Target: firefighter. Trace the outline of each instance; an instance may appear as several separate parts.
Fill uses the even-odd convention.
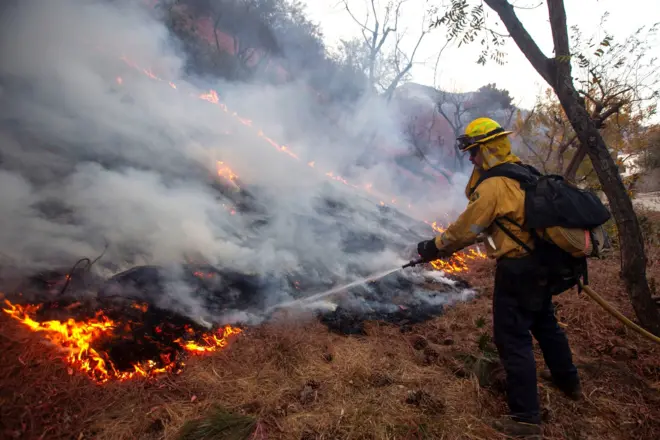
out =
[[[497,260],[494,285],[493,308],[494,340],[507,376],[507,397],[510,415],[497,419],[493,424],[496,429],[511,436],[532,438],[541,436],[541,419],[537,386],[536,366],[532,346],[532,334],[538,342],[551,375],[545,374],[564,393],[575,400],[581,395],[579,379],[566,336],[557,323],[550,295],[544,293],[533,276],[534,270],[532,258],[520,243],[526,244],[528,249],[534,249],[533,237],[523,229],[510,223],[508,230],[515,236],[516,241],[496,225],[494,220],[506,217],[519,225],[524,225],[524,192],[517,181],[507,177],[494,176],[483,181],[475,187],[483,172],[506,163],[521,163],[520,159],[512,153],[508,132],[492,119],[478,118],[466,127],[465,134],[457,139],[459,150],[469,153],[470,161],[474,166],[466,191],[469,202],[464,212],[440,236],[418,243],[418,252],[425,261],[449,257],[455,252],[475,242],[478,235],[483,234],[489,238],[485,240],[488,256]]]

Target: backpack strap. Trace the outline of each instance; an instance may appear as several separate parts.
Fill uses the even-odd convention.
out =
[[[532,166],[520,163],[504,163],[485,171],[479,179],[471,191],[471,195],[483,181],[492,177],[507,177],[518,181],[523,189],[527,185],[533,184],[542,174]],[[527,252],[532,255],[533,250],[525,243],[512,233],[510,229],[506,228],[498,218],[493,221],[504,233]],[[520,230],[524,230],[523,226],[506,216],[500,218],[518,227]],[[536,238],[535,232],[531,231],[534,238]]]
[[[531,255],[534,251],[528,245],[521,240],[509,229],[505,227],[499,219],[495,219],[494,222],[504,233],[527,252]],[[505,216],[501,218],[508,221],[518,227],[522,230],[522,226],[513,220]]]
[[[541,176],[540,172],[530,165],[519,163],[505,163],[489,169],[482,174],[470,192],[470,196],[484,180],[493,177],[507,177],[518,181],[522,187],[533,183]]]

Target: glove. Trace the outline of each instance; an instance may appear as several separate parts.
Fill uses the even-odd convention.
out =
[[[418,253],[422,259],[426,262],[437,260],[437,259],[450,257],[452,254],[447,252],[443,250],[438,249],[435,243],[435,239],[431,239],[418,243],[417,248]]]
[[[427,240],[418,243],[417,248],[418,253],[422,259],[426,262],[432,261],[438,259],[438,250],[435,244],[435,239]]]

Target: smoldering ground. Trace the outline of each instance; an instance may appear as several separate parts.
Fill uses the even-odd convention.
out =
[[[385,165],[360,170],[354,163],[370,146],[353,142],[363,132],[374,132],[396,144],[404,142],[397,127],[396,114],[377,99],[365,99],[341,119],[348,122],[345,136],[310,116],[315,102],[298,82],[276,87],[194,78],[194,86],[183,72],[185,58],[165,26],[140,2],[108,2],[77,0],[50,2],[24,0],[4,9],[0,25],[0,247],[3,278],[70,264],[79,258],[96,256],[109,246],[93,270],[104,278],[137,265],[175,265],[193,259],[237,273],[269,275],[281,280],[264,286],[268,305],[278,302],[297,289],[292,280],[315,280],[308,287],[315,289],[402,264],[417,240],[433,233],[394,209],[383,210],[371,196],[327,177],[326,172],[337,169],[356,177],[355,186],[365,187],[369,182],[383,194],[393,190],[396,173]],[[168,283],[160,303],[199,316],[208,307],[192,296],[189,288],[176,281]],[[200,83],[219,91],[225,105],[251,117],[253,128],[246,128],[215,105],[199,99]],[[239,176],[242,192],[218,191],[216,161],[224,161]],[[279,152],[256,134],[260,128],[277,141],[279,136],[296,139],[289,147],[298,158]],[[441,214],[447,205],[447,194],[407,194]],[[147,69],[162,79],[158,81],[143,73]]]

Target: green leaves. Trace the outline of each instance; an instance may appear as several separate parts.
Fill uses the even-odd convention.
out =
[[[506,53],[498,48],[504,45],[504,36],[490,29],[486,25],[487,15],[482,2],[478,2],[478,4],[470,6],[468,0],[452,0],[451,4],[443,15],[436,19],[432,26],[433,27],[447,26],[447,39],[450,40],[458,41],[458,47],[474,42],[476,38],[480,36],[480,43],[483,48],[478,58],[477,63],[483,65],[489,60],[493,61],[503,66]]]

